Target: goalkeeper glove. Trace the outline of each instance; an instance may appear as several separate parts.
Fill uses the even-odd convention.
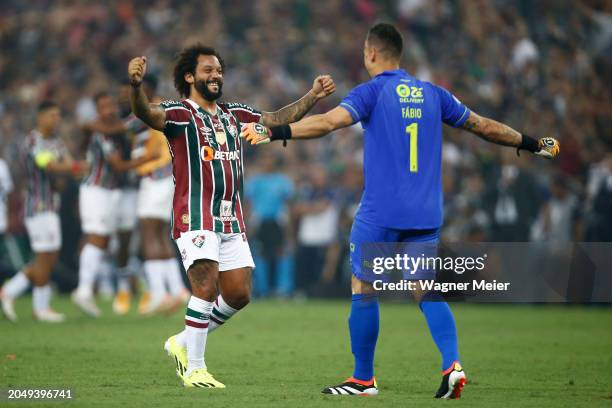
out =
[[[520,150],[526,150],[530,151],[535,154],[549,159],[555,158],[559,154],[560,150],[559,142],[555,139],[550,137],[540,138],[542,139],[537,140],[527,135],[522,134],[522,138],[521,145],[517,149],[517,153],[518,155]]]

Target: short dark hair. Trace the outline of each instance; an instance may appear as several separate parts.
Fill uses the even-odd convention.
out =
[[[55,108],[59,108],[59,105],[55,102],[50,100],[46,100],[41,102],[38,106],[37,111],[39,114],[50,109]]]
[[[401,35],[397,29],[393,25],[386,23],[379,23],[370,28],[367,35],[367,42],[370,44],[375,44],[380,46],[379,51],[391,58],[398,59],[401,57],[403,46],[403,40]]]
[[[224,62],[217,51],[213,48],[198,43],[184,49],[176,56],[173,74],[174,80],[174,86],[181,96],[190,97],[190,84],[186,82],[184,77],[186,73],[191,73],[195,75],[195,71],[197,64],[199,55],[211,55],[217,57],[223,70],[225,67]]]
[[[111,95],[108,91],[104,91],[104,90],[96,93],[93,98],[95,104],[97,105],[100,99],[111,96]]]

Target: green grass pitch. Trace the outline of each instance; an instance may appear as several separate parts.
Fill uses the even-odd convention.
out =
[[[111,314],[109,303],[104,304],[105,315],[97,321],[84,317],[64,298],[55,299],[57,309],[68,313],[69,321],[62,325],[35,324],[30,317],[30,298],[23,298],[17,304],[21,320],[17,325],[0,320],[0,388],[44,387],[48,388],[71,387],[76,397],[72,402],[34,403],[0,401],[3,406],[97,407],[102,406],[147,407],[338,407],[361,407],[438,406],[450,404],[473,407],[573,407],[612,406],[612,309],[591,307],[487,305],[453,305],[459,333],[461,357],[469,382],[460,401],[436,401],[432,397],[439,384],[439,356],[416,305],[383,302],[381,308],[381,328],[376,357],[376,372],[381,394],[376,397],[325,397],[319,394],[321,387],[339,382],[351,374],[352,364],[346,325],[349,301],[292,303],[273,301],[255,301],[223,327],[209,336],[206,356],[210,371],[229,388],[224,390],[186,389],[180,386],[173,365],[162,349],[164,340],[182,328],[182,316],[143,318],[133,315],[118,317]]]

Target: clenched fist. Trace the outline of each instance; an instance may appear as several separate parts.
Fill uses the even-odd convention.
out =
[[[146,56],[138,57],[133,59],[129,62],[128,69],[128,75],[131,86],[138,86],[141,84],[146,72]]]
[[[313,82],[313,86],[312,91],[319,100],[330,95],[334,92],[336,88],[333,80],[330,75],[321,75],[317,77]]]
[[[547,137],[539,139],[538,144],[540,150],[534,153],[537,155],[550,159],[554,158],[559,155],[560,151],[560,147],[559,142],[555,139],[551,137]]]

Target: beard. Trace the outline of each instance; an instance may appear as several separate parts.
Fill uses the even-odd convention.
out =
[[[197,91],[201,94],[204,99],[211,102],[219,99],[222,95],[222,88],[223,84],[222,80],[206,81],[200,80],[195,81],[195,87]],[[215,82],[219,83],[218,84],[218,92],[212,92],[208,87],[208,85]]]

